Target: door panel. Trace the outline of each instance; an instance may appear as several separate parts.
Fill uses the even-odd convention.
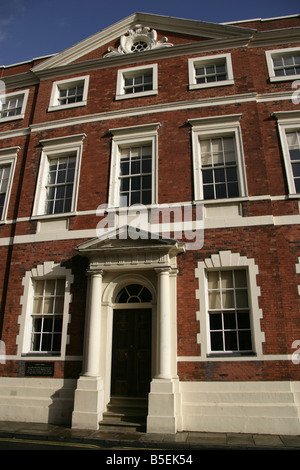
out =
[[[142,397],[147,396],[150,387],[151,375],[151,334],[152,324],[151,319],[152,309],[114,309],[113,332],[112,371],[111,395],[115,396]]]

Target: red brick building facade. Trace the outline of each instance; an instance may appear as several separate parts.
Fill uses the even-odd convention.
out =
[[[1,314],[0,419],[58,423],[95,429],[110,415],[113,401],[121,398],[121,406],[144,399],[148,432],[175,432],[185,430],[299,434],[300,378],[298,351],[300,344],[300,214],[300,24],[298,16],[218,24],[137,13],[56,55],[0,68],[1,82],[5,87],[0,110],[0,264]],[[143,204],[145,218],[141,231],[137,230],[134,204]],[[185,209],[191,211],[192,221],[184,220]],[[198,240],[191,244],[190,229]]]

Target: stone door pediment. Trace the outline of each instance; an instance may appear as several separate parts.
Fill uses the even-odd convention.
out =
[[[185,251],[185,244],[176,240],[148,232],[140,231],[140,237],[136,239],[130,238],[130,226],[124,226],[101,237],[92,239],[80,244],[77,248],[80,255],[85,256],[90,259],[90,268],[102,267],[102,269],[113,268],[131,267],[150,268],[164,266],[175,267],[177,255]]]

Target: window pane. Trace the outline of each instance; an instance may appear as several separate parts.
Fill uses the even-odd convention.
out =
[[[292,65],[294,64],[293,57],[294,56],[284,56],[283,59],[284,65],[287,66]]]
[[[236,293],[236,303],[237,308],[247,308],[248,306],[248,294],[247,290],[237,290]]]
[[[210,329],[213,330],[222,330],[222,314],[215,313],[217,314],[210,314],[209,318],[210,320]]]
[[[228,197],[230,198],[239,197],[239,188],[238,183],[228,183]]]
[[[213,183],[213,170],[203,170],[202,174],[203,176],[203,183],[205,184],[209,183]]]
[[[228,290],[226,291],[222,291],[222,296],[223,308],[226,309],[231,308],[235,308],[234,301],[234,291],[232,290]]]
[[[233,181],[237,181],[237,171],[236,167],[232,168],[233,167],[226,169],[226,177],[228,182]]]
[[[35,352],[40,350],[40,341],[41,335],[39,334],[34,334],[32,337],[32,343],[31,350]]]
[[[124,162],[121,161],[121,175],[129,175],[129,163],[128,161]]]
[[[219,271],[210,271],[212,272],[208,272],[207,276],[208,280],[208,289],[218,289],[219,287]]]
[[[248,311],[246,312],[241,312],[237,313],[238,328],[241,329],[250,329],[250,320],[249,313]]]
[[[44,281],[42,280],[38,280],[40,281],[35,281],[34,285],[34,289],[35,293],[36,296],[43,295],[44,289]]]
[[[125,76],[124,81],[125,86],[129,86],[133,85],[133,77],[126,77]]]
[[[148,176],[143,176],[142,179],[142,188],[145,189],[151,189],[152,181],[152,176],[150,175],[146,175]]]
[[[244,270],[235,270],[234,272],[235,286],[238,287],[247,287],[247,279],[246,270],[242,269]]]
[[[145,191],[143,191],[142,196],[142,204],[147,205],[147,204],[151,204],[152,202],[152,192],[149,190]]]
[[[204,199],[210,200],[208,199],[214,199],[214,186],[212,185],[207,185],[203,187],[204,195]]]
[[[53,318],[51,318],[47,317],[49,318],[44,318],[43,321],[43,333],[46,332],[52,332],[53,324]]]
[[[300,175],[300,163],[293,163],[292,166],[293,173],[294,177],[299,177]]]
[[[146,159],[145,156],[142,161],[142,172],[145,173],[150,173],[152,170],[152,159],[150,158]]]
[[[131,174],[139,174],[140,172],[140,160],[133,160],[131,163]]]
[[[49,352],[52,351],[51,342],[52,344],[52,335],[50,334],[43,334],[41,340],[42,338],[41,345],[41,351]]]
[[[226,185],[224,184],[220,184],[216,185],[216,198],[226,198],[227,196],[226,189]]]
[[[38,297],[34,299],[33,306],[33,313],[36,314],[42,314],[43,312],[43,297]]]
[[[141,177],[139,176],[135,177],[132,177],[131,180],[131,190],[139,190],[141,187]]]
[[[237,336],[237,332],[235,331],[225,331],[225,350],[228,351],[237,351],[238,349]]]
[[[213,292],[209,292],[209,308],[212,309],[220,309],[221,307],[221,297],[219,292],[217,291],[211,291]]]
[[[291,160],[300,160],[300,149],[290,149],[290,152],[289,150]]]
[[[290,132],[286,134],[287,136],[287,140],[289,147],[294,147],[294,146],[298,147],[299,143],[298,142],[298,137],[297,132]]]
[[[131,200],[130,204],[132,205],[141,203],[142,202],[141,200],[141,196],[140,191],[135,191],[137,192],[131,192]]]
[[[64,295],[65,291],[65,279],[59,279],[55,282],[57,282],[56,287],[56,294],[59,295]]]
[[[216,183],[221,182],[225,182],[225,171],[222,167],[222,169],[214,170],[215,180]]]
[[[141,154],[143,158],[147,157],[151,157],[152,155],[152,146],[150,145],[146,145],[141,148]]]
[[[45,283],[45,295],[49,296],[50,295],[54,295],[55,291],[55,285],[56,283],[54,279],[50,279],[52,280],[46,280]]]
[[[273,63],[275,67],[282,66],[283,64],[283,62],[282,57],[273,57]]]
[[[235,313],[226,313],[228,314],[224,314],[224,329],[228,330],[231,329],[236,329],[236,322]]]
[[[54,334],[53,337],[52,351],[55,352],[59,352],[61,348],[61,334]]]
[[[53,312],[53,305],[54,301],[53,297],[46,297],[44,301],[44,309],[43,313],[48,314],[52,314]]]
[[[211,350],[214,351],[223,351],[223,336],[222,332],[212,332],[211,335]]]
[[[224,73],[226,71],[225,64],[217,64],[216,67],[216,72],[220,73]]]
[[[239,347],[240,351],[251,351],[252,349],[251,331],[239,331],[238,333],[239,343]]]
[[[196,67],[195,71],[197,76],[202,75],[206,74],[205,73],[205,71],[204,67]]]
[[[130,179],[128,178],[122,178],[120,182],[120,191],[122,192],[127,191],[125,192],[129,191],[129,187]]]
[[[59,313],[61,314],[63,313],[64,301],[64,297],[62,296],[57,296],[55,300],[55,305],[54,312],[55,314]]]
[[[300,193],[300,177],[299,179],[295,179],[295,187],[296,193]]]

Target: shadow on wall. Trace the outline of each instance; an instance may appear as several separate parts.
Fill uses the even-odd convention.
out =
[[[48,421],[49,424],[53,424],[71,426],[73,407],[74,409],[74,397],[77,381],[72,379],[65,379],[61,388],[51,395],[52,402],[49,406]]]

